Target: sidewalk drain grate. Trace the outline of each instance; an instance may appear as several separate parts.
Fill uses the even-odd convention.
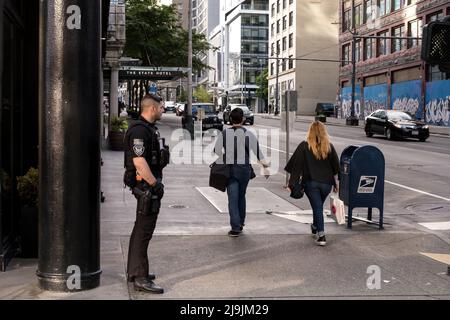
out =
[[[175,205],[169,205],[169,208],[176,209],[180,209],[187,208],[187,206],[178,204],[173,204]]]

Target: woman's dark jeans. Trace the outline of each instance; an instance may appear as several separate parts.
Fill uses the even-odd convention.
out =
[[[324,225],[323,206],[326,199],[330,193],[332,188],[332,184],[323,183],[315,181],[307,181],[305,187],[305,192],[308,198],[312,208],[313,212],[313,224],[316,228],[320,236],[324,233]]]
[[[246,215],[246,192],[249,182],[251,175],[251,166],[247,165],[231,165],[229,182],[227,187],[228,201],[228,207],[230,216],[230,220],[231,230],[239,232],[241,227],[243,226],[245,221]]]

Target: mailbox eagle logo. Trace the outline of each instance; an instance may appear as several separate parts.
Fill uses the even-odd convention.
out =
[[[358,187],[358,193],[374,193],[377,180],[377,176],[361,176]]]

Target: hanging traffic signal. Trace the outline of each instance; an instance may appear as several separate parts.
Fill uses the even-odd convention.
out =
[[[443,69],[449,72],[450,60],[450,16],[444,19],[444,21],[435,21],[428,24],[423,28],[422,49],[421,56],[422,60],[423,60],[431,65],[439,65],[441,70]]]

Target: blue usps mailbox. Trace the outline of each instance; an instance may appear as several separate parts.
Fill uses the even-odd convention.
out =
[[[373,146],[352,146],[347,147],[342,153],[340,160],[340,169],[339,178],[340,182],[339,195],[340,199],[348,206],[348,220],[347,227],[352,229],[352,220],[359,220],[378,225],[380,229],[383,229],[384,188],[385,170],[385,161],[384,156],[380,150]],[[353,209],[358,207],[368,208],[368,214],[367,219],[359,218],[353,218],[352,213]],[[379,223],[372,221],[372,208],[377,208],[379,211]]]

